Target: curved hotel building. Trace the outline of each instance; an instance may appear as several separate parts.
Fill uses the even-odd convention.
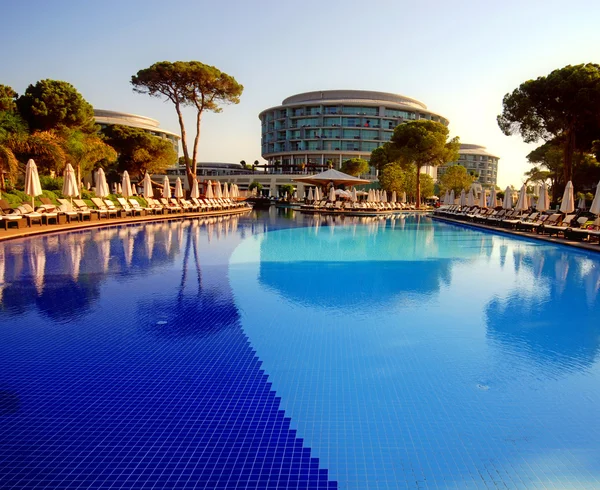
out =
[[[473,144],[461,144],[459,151],[459,160],[443,167],[439,167],[437,171],[440,177],[448,166],[458,164],[464,166],[468,171],[477,175],[476,181],[485,187],[492,187],[497,185],[497,177],[499,157],[487,151],[485,146]]]
[[[102,128],[111,125],[121,125],[141,129],[148,133],[161,138],[169,140],[172,144],[175,151],[179,154],[179,146],[180,136],[169,131],[159,128],[159,121],[148,117],[132,114],[114,111],[98,109],[94,109],[94,115],[96,123]]]
[[[353,90],[327,90],[299,94],[286,98],[281,105],[264,110],[259,115],[262,127],[261,138],[261,154],[271,167],[283,172],[300,171],[304,164],[309,171],[320,170],[331,164],[338,169],[344,160],[354,158],[369,160],[371,152],[391,138],[394,128],[403,122],[420,119],[429,119],[448,125],[449,121],[444,117],[429,110],[424,103],[406,96],[384,92]]]

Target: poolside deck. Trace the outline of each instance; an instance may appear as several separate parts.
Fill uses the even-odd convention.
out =
[[[145,222],[153,222],[167,220],[176,220],[194,218],[214,217],[244,214],[252,210],[251,206],[242,208],[217,211],[179,213],[159,215],[137,216],[131,216],[123,218],[112,218],[53,225],[36,225],[25,228],[10,228],[7,230],[0,230],[0,242],[9,240],[44,234],[70,231],[91,228]]]
[[[550,236],[524,231],[520,231],[512,229],[495,227],[483,224],[467,221],[453,219],[433,214],[430,216],[437,220],[462,226],[480,229],[484,229],[489,231],[526,238],[554,243],[569,246],[594,252],[600,253],[600,243],[594,243],[583,241],[570,240],[562,237],[554,236]]]

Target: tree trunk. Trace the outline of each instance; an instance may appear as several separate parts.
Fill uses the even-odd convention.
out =
[[[175,106],[178,118],[179,126],[180,124],[182,151],[183,149],[184,157],[186,168],[186,173],[188,177],[188,182],[191,188],[192,181],[191,181],[189,176],[190,174],[190,161],[189,154],[186,141],[186,132],[183,118],[179,101],[175,102]]]
[[[565,184],[572,180],[573,172],[573,157],[575,149],[575,132],[572,123],[569,129],[568,128],[564,149],[564,159],[563,170],[564,180]]]
[[[191,188],[193,179],[196,175],[197,167],[197,150],[199,142],[200,137],[201,119],[202,113],[201,109],[198,109],[196,120],[196,135],[194,139],[193,149],[193,153],[191,167],[190,171],[188,173],[188,180]]]
[[[420,203],[421,199],[420,194],[420,173],[421,165],[416,164],[416,169],[416,209],[420,209]]]

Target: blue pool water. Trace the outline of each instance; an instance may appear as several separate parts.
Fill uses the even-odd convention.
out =
[[[600,345],[600,255],[536,241],[521,240],[411,216],[388,220],[316,218],[272,211],[238,218],[182,221],[108,228],[0,243],[0,488],[341,488],[346,489],[445,488],[600,488],[600,363],[597,356]]]

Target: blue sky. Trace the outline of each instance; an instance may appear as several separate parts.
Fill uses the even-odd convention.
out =
[[[501,111],[502,97],[527,79],[548,74],[552,69],[585,62],[600,62],[600,4],[597,0],[443,1],[330,0],[293,2],[265,0],[249,1],[90,1],[30,1],[0,0],[4,28],[0,32],[0,82],[22,93],[29,84],[45,78],[68,80],[97,108],[136,113],[158,119],[162,127],[179,133],[175,112],[172,105],[131,92],[130,76],[157,61],[196,60],[210,64],[235,77],[245,88],[239,106],[226,106],[221,114],[206,114],[203,119],[199,156],[200,161],[253,161],[260,158],[260,125],[257,114],[263,109],[280,104],[285,97],[304,91],[340,88],[374,90],[397,93],[420,99],[432,110],[450,119],[450,131],[464,142],[481,144],[500,157],[499,186],[520,185],[523,172],[529,168],[525,156],[534,147],[523,144],[519,136],[506,137],[499,131],[495,118]]]

